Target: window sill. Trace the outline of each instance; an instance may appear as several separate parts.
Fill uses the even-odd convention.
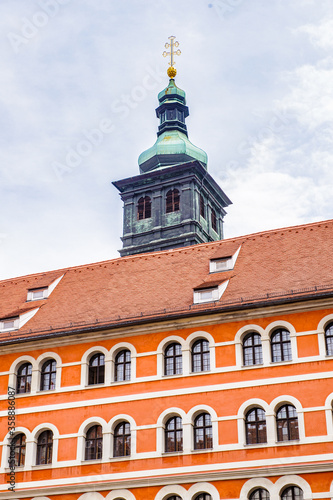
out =
[[[32,469],[34,470],[35,469],[46,469],[53,468],[51,467],[55,464],[50,463],[52,464],[40,464],[32,465]]]
[[[162,453],[162,457],[174,456],[178,456],[183,454],[184,453],[183,449],[182,451],[163,452]]]
[[[195,449],[191,450],[191,453],[206,453],[213,452],[214,450],[214,448],[208,448],[204,449]]]

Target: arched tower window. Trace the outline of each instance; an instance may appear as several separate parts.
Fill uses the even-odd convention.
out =
[[[167,192],[166,199],[166,213],[170,213],[172,212],[179,211],[180,207],[180,195],[178,189],[172,189]]]
[[[201,194],[199,198],[200,208],[200,216],[204,218],[205,218],[205,206],[204,199],[202,195]]]
[[[146,197],[142,197],[138,200],[137,211],[137,219],[139,220],[146,219],[151,217],[151,198],[148,196],[144,196]]]
[[[215,210],[211,209],[211,224],[212,228],[216,233],[217,231],[217,219]]]

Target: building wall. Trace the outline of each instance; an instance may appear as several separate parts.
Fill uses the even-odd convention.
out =
[[[294,484],[301,487],[306,498],[328,498],[333,479],[333,471],[326,469],[333,456],[332,402],[333,398],[333,356],[327,356],[325,351],[324,328],[333,318],[333,307],[302,303],[298,305],[232,313],[137,327],[133,325],[128,328],[34,343],[25,343],[3,348],[0,367],[1,414],[0,431],[2,454],[1,467],[3,483],[6,483],[8,448],[7,386],[15,385],[15,372],[25,359],[33,364],[32,394],[16,395],[16,428],[27,435],[27,456],[25,468],[16,468],[17,496],[21,488],[40,487],[40,494],[23,498],[40,498],[47,487],[59,488],[45,496],[50,499],[89,500],[120,498],[114,491],[124,488],[130,492],[121,498],[163,500],[173,494],[190,500],[203,490],[211,494],[213,500],[244,498],[257,486],[265,487],[275,499],[285,485]],[[277,442],[275,416],[277,410],[284,402],[296,406],[299,425],[299,441]],[[247,410],[258,405],[266,411],[267,431],[267,444],[246,445],[244,417]],[[213,429],[213,450],[193,450],[193,419],[202,411],[211,413]],[[288,328],[291,338],[293,361],[272,363],[270,355],[270,335],[278,327]],[[179,453],[164,453],[164,424],[172,414],[183,418],[184,451]],[[261,335],[263,347],[263,364],[243,367],[242,340],[248,331],[256,331]],[[102,460],[84,461],[84,439],[86,430],[93,424],[101,424],[103,429],[103,456]],[[112,457],[113,428],[122,419],[131,423],[131,457]],[[192,373],[190,360],[191,346],[199,337],[209,340],[211,368],[209,372]],[[172,341],[181,342],[183,354],[183,375],[163,375],[163,354],[165,346]],[[36,438],[43,429],[52,429],[54,436],[52,465],[35,466]],[[103,352],[105,356],[105,384],[87,386],[88,359],[94,352]],[[38,391],[40,365],[50,357],[57,360],[57,389],[52,391]],[[132,381],[114,382],[114,357],[123,348],[131,349]],[[90,493],[81,498],[84,493],[90,491],[91,483],[100,494]],[[7,498],[5,485],[0,498]]]

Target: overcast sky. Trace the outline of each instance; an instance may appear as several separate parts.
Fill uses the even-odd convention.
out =
[[[0,46],[1,151],[0,172],[1,213],[0,222],[0,279],[117,257],[122,231],[122,202],[111,181],[138,175],[138,155],[155,142],[158,123],[155,114],[158,92],[167,85],[167,61],[161,56],[169,35],[176,35],[182,54],[177,60],[177,85],[186,91],[190,115],[187,121],[190,140],[208,153],[208,170],[233,202],[225,219],[225,236],[230,237],[263,230],[332,218],[333,212],[333,4],[332,0],[179,0],[175,2],[163,0],[0,0],[1,41]]]

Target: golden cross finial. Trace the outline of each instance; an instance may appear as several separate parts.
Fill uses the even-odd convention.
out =
[[[169,69],[168,67],[167,73],[170,78],[174,78],[175,77],[177,72],[175,68],[174,67],[175,62],[174,60],[174,56],[177,55],[179,56],[181,53],[180,49],[174,50],[179,46],[179,42],[175,40],[176,36],[171,36],[169,37],[170,43],[165,43],[165,48],[170,48],[169,52],[165,51],[163,52],[163,56],[165,57],[170,56]]]

